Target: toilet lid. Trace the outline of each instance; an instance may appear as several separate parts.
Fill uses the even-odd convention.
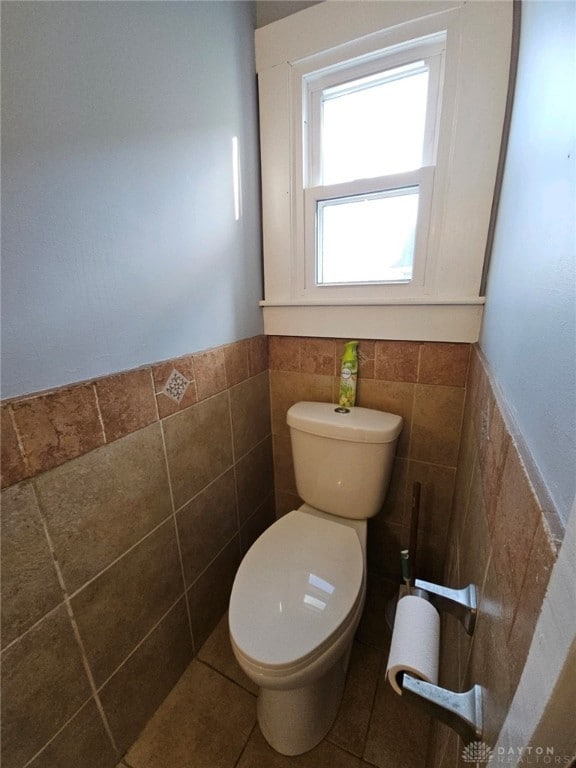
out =
[[[237,573],[231,595],[229,617],[231,634],[239,650],[258,664],[269,666],[287,666],[310,655],[338,629],[355,605],[361,589],[363,576],[363,556],[358,536],[353,528],[298,511],[293,511],[283,517],[266,530],[247,553]]]

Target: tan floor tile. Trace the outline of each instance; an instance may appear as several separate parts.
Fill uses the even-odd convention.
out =
[[[234,656],[230,642],[228,619],[227,612],[222,618],[208,639],[201,648],[198,654],[199,659],[254,694],[258,694],[258,687],[247,677],[239,666]]]
[[[336,746],[326,741],[322,741],[318,746],[302,755],[289,757],[277,753],[266,741],[257,726],[254,731],[236,768],[360,768],[360,762],[358,758],[342,750]]]
[[[249,737],[255,723],[256,715],[254,697],[199,661],[194,660],[145,728],[137,742],[126,755],[126,760],[132,768],[154,768],[178,766],[178,768],[233,768]]]
[[[358,756],[362,756],[364,749],[378,677],[382,655],[382,651],[359,643],[355,643],[352,652],[343,697],[336,720],[327,737],[329,741]]]
[[[403,697],[396,694],[385,677],[385,666],[383,662],[379,679],[377,691],[363,757],[367,761],[380,768],[425,768],[427,748],[431,719]]]

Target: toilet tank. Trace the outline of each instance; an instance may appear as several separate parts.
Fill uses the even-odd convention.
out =
[[[382,507],[389,484],[397,440],[402,428],[402,418],[397,415],[365,408],[342,409],[333,404],[312,402],[298,402],[287,411],[287,421],[290,431],[297,491],[300,497],[314,508],[338,516],[350,519],[364,519],[375,516]]]

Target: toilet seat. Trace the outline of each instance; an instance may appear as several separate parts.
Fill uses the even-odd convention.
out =
[[[235,649],[249,666],[271,675],[288,674],[297,671],[319,657],[355,619],[359,603],[363,600],[364,566],[362,548],[354,528],[296,510],[284,516],[264,532],[247,553],[236,575],[230,601],[229,619],[231,636]]]

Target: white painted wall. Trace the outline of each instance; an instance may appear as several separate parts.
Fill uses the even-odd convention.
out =
[[[480,343],[560,515],[566,521],[576,493],[576,102],[575,50],[576,28],[576,6],[573,2],[523,1],[522,6],[520,56],[509,144],[487,290],[487,299]]]
[[[261,333],[261,280],[259,175],[253,42],[254,4],[239,2],[28,2],[3,4],[2,13],[2,382],[2,397],[10,397],[124,370]],[[234,221],[231,140],[235,134],[240,140],[243,180],[243,219]]]

